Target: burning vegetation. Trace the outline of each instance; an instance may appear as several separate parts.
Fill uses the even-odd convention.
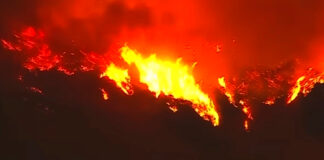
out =
[[[276,99],[287,97],[287,104],[292,103],[300,94],[307,95],[317,83],[324,83],[324,73],[311,68],[307,69],[303,72],[291,71],[280,66],[279,68],[261,70],[257,69],[247,70],[243,75],[235,77],[222,77],[218,78],[218,87],[214,88],[223,92],[233,106],[240,108],[247,118],[244,122],[244,128],[249,129],[248,121],[253,119],[252,112],[254,103],[263,103],[268,105],[272,105],[276,103]],[[197,81],[192,71],[195,64],[191,67],[181,62],[181,57],[175,61],[159,59],[155,54],[145,56],[135,50],[131,49],[127,46],[120,47],[120,57],[129,66],[134,65],[138,71],[139,77],[139,81],[147,86],[147,90],[151,92],[158,98],[161,94],[172,97],[170,99],[182,100],[190,102],[194,110],[204,119],[211,122],[214,126],[219,125],[221,113],[217,112],[217,102],[213,99],[213,95],[205,92]],[[116,66],[114,61],[107,59],[108,55],[97,54],[93,52],[87,53],[80,51],[77,53],[63,54],[55,53],[45,41],[45,36],[43,32],[32,27],[29,27],[21,32],[13,35],[13,40],[2,39],[1,41],[4,48],[24,57],[23,63],[23,67],[30,71],[46,71],[54,69],[70,76],[78,72],[84,72],[96,69],[102,70],[101,78],[106,77],[110,80],[114,81],[117,87],[121,89],[124,93],[131,96],[133,93],[131,77],[125,64],[121,67]],[[68,63],[67,56],[78,54],[80,62],[70,65]],[[108,92],[101,87],[101,90],[104,101],[109,99]],[[176,105],[173,105],[169,108],[174,112],[178,111]],[[42,93],[38,88],[30,88],[33,92]]]
[[[228,11],[234,7],[223,2],[218,4],[224,8],[208,8],[216,5],[212,2],[204,4],[189,0],[180,14],[177,8],[169,4],[174,2],[169,0],[161,7],[159,2],[154,1],[140,4],[134,1],[126,2],[108,1],[98,2],[79,1],[61,2],[50,5],[38,2],[38,27],[29,26],[0,38],[0,42],[5,49],[19,58],[24,68],[31,72],[43,72],[54,70],[61,72],[68,76],[72,76],[81,72],[95,71],[100,73],[98,77],[113,81],[117,88],[130,97],[134,94],[134,87],[138,86],[137,79],[145,89],[157,98],[164,95],[169,97],[168,105],[171,111],[178,112],[177,100],[188,102],[196,113],[205,120],[210,121],[213,126],[221,125],[221,112],[214,94],[215,90],[220,91],[228,99],[229,103],[240,110],[246,115],[246,119],[243,123],[244,129],[249,129],[249,121],[254,120],[257,116],[253,114],[253,108],[255,104],[264,104],[270,106],[276,104],[279,99],[286,99],[286,106],[294,102],[299,95],[307,96],[317,83],[324,83],[324,70],[321,66],[323,59],[319,56],[319,63],[290,63],[305,58],[310,52],[306,47],[302,48],[300,44],[305,42],[295,37],[299,34],[307,35],[311,27],[305,25],[304,21],[295,18],[297,22],[304,25],[287,24],[280,26],[272,15],[272,9],[263,14],[271,21],[255,22],[265,28],[260,28],[245,22],[251,19],[260,19],[256,13],[251,18],[240,20],[242,16],[231,13],[228,17],[213,13],[215,10]],[[286,33],[290,36],[278,37],[268,34],[269,26],[275,26],[276,33]],[[254,31],[267,37],[264,41],[272,44],[267,46],[253,35]],[[298,3],[290,9],[297,15],[304,5]],[[108,90],[100,88],[103,99],[109,101],[110,95]],[[32,86],[30,90],[36,93],[44,94],[42,90]],[[282,42],[290,42],[292,47],[282,48]],[[281,28],[294,26],[298,28],[292,31]],[[234,33],[227,35],[222,32],[228,29]],[[244,12],[248,4],[240,2]],[[316,15],[321,11],[314,10],[309,16]],[[320,50],[319,53],[311,53],[310,58],[321,54]],[[311,49],[321,50],[321,45]],[[228,19],[234,19],[236,23],[232,24]],[[196,11],[198,15],[191,15],[192,11]],[[219,21],[223,21],[225,25],[220,25]],[[262,5],[257,8],[268,8]],[[52,12],[59,9],[63,12]],[[279,64],[273,64],[279,60]],[[304,19],[310,18],[305,15]],[[298,31],[305,29],[305,32]]]

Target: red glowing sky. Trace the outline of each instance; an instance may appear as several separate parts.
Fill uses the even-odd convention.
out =
[[[226,74],[255,65],[277,65],[282,62],[293,61],[298,58],[302,65],[323,66],[321,53],[323,49],[321,44],[323,35],[322,31],[324,14],[322,1],[315,1],[309,2],[288,0],[284,1],[278,0],[268,0],[260,2],[256,0],[250,1],[223,0],[217,1],[207,0],[201,1],[187,0],[189,1],[157,0],[150,1],[136,0],[119,1],[107,0],[100,0],[46,1],[46,2],[35,0],[26,3],[27,8],[18,3],[6,4],[14,14],[10,16],[2,16],[7,22],[6,26],[33,25],[44,30],[48,34],[50,42],[55,44],[57,50],[72,45],[71,41],[80,48],[90,51],[94,51],[103,53],[108,51],[113,45],[127,42],[129,46],[136,48],[145,53],[157,52],[161,55],[168,57],[183,57],[186,62],[198,62],[197,69],[208,70],[200,73],[208,73],[209,68],[212,68],[213,72],[220,75]],[[29,11],[34,10],[28,14],[17,13],[18,9]],[[217,45],[221,46],[221,52],[217,52]],[[3,11],[7,13],[8,7],[4,7]]]

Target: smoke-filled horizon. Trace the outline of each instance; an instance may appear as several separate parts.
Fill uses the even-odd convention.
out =
[[[74,45],[81,49],[103,53],[107,52],[113,44],[125,43],[147,54],[155,52],[163,56],[172,56],[174,59],[180,57],[189,62],[198,62],[197,67],[207,72],[209,68],[221,75],[257,65],[274,66],[284,62],[299,60],[301,64],[313,67],[322,66],[321,47],[323,27],[324,7],[323,2],[318,0],[308,1],[279,0],[273,1],[251,1],[247,2],[230,0],[231,1],[214,1],[210,0],[198,1],[160,1],[156,0],[152,1],[131,0],[117,1],[112,0],[50,1],[22,1],[16,0],[8,2],[1,2],[1,12],[2,34],[14,30],[20,30],[25,26],[32,26],[44,30],[48,36],[48,41],[54,44],[52,49],[61,50],[70,48]]]

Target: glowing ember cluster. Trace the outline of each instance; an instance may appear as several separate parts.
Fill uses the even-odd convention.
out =
[[[92,52],[90,53],[86,53],[83,51],[79,50],[72,52],[64,52],[62,53],[54,52],[50,46],[46,41],[46,37],[43,31],[34,29],[33,27],[28,27],[20,32],[15,34],[9,38],[10,40],[1,39],[2,46],[8,50],[18,52],[25,58],[23,66],[30,71],[38,70],[41,71],[47,71],[55,68],[56,70],[64,73],[68,75],[72,75],[79,71],[89,71],[99,67],[100,68],[106,65],[108,58],[98,54]],[[76,58],[76,62],[72,61]]]
[[[8,40],[1,40],[2,43],[4,47],[10,50],[15,51],[21,51],[24,53],[28,54],[27,59],[24,65],[24,67],[28,69],[29,70],[33,70],[38,69],[41,71],[49,70],[59,63],[61,61],[61,57],[53,54],[49,47],[44,41],[44,33],[41,31],[37,31],[33,28],[32,27],[28,27],[28,28],[24,30],[20,33],[19,34],[15,34],[14,37],[16,39],[15,43],[7,41]]]

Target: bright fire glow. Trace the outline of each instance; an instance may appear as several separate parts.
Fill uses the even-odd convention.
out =
[[[251,107],[244,106],[242,110],[248,117],[248,118],[252,120],[253,119],[252,114],[250,108]]]
[[[49,70],[53,68],[54,66],[60,62],[60,58],[54,54],[54,57],[51,51],[47,45],[42,45],[40,49],[39,48],[39,53],[37,56],[33,57],[32,56],[26,64],[25,63],[25,68],[27,68],[29,70],[33,70],[38,69],[41,71]]]
[[[129,64],[135,64],[139,72],[140,80],[143,83],[147,85],[149,90],[155,93],[156,97],[157,97],[162,93],[169,96],[172,96],[173,98],[186,100],[192,102],[194,110],[202,117],[206,120],[211,121],[214,126],[219,125],[219,116],[216,110],[213,102],[208,95],[201,90],[199,85],[196,82],[194,76],[190,72],[188,66],[181,64],[179,59],[175,62],[164,60],[157,59],[155,53],[146,58],[143,58],[140,53],[133,50],[126,46],[121,49],[122,53],[121,54],[123,59]]]
[[[117,86],[118,87],[125,93],[128,95],[132,95],[133,93],[133,91],[130,82],[130,77],[127,69],[123,69],[119,68],[112,63],[108,66],[107,65],[106,71],[100,75],[100,78],[105,77],[107,77],[115,82]]]
[[[318,72],[313,69],[314,68],[309,68],[306,73],[302,76],[298,78],[295,84],[291,89],[288,96],[287,104],[291,103],[294,99],[295,100],[299,93],[301,93],[305,96],[309,93],[310,93],[313,88],[314,88],[315,84],[320,83],[324,83],[324,73]]]
[[[102,88],[99,90],[102,92],[102,96],[104,100],[108,100],[109,98],[108,92],[104,89]]]
[[[30,90],[35,93],[42,94],[43,94],[43,91],[40,89],[36,87],[29,87]]]
[[[275,98],[270,98],[268,99],[263,103],[269,105],[273,105],[275,102]]]
[[[249,127],[248,120],[245,120],[244,122],[244,126],[245,130],[249,130]]]
[[[177,112],[178,110],[177,106],[169,106],[169,109],[173,112]]]
[[[301,89],[301,83],[305,78],[305,76],[301,76],[300,79],[299,77],[294,87],[291,89],[289,94],[287,103],[289,104],[290,103],[297,97]]]
[[[230,103],[234,104],[234,98],[232,97],[234,97],[228,89],[226,85],[225,78],[223,77],[219,78],[218,77],[218,82],[219,84],[223,89],[224,94],[227,96],[230,102]]]

